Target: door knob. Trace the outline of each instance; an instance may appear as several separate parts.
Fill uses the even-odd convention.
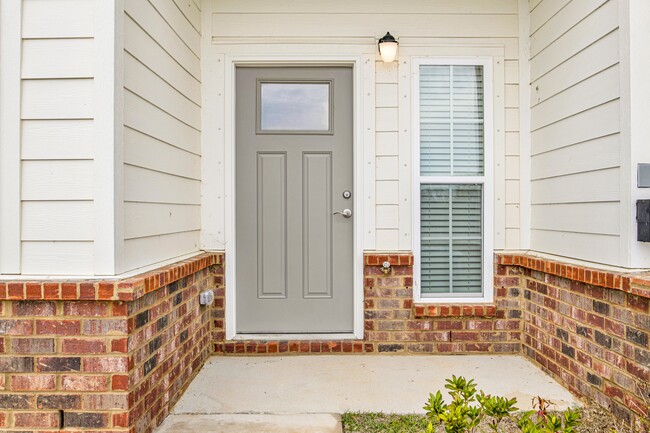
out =
[[[342,211],[337,211],[333,212],[333,215],[341,215],[346,218],[350,218],[352,215],[352,211],[349,209],[345,209]]]

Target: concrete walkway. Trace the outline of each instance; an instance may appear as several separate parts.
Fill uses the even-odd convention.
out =
[[[246,420],[233,414],[339,414],[349,411],[364,411],[398,413],[423,413],[422,407],[431,392],[444,388],[445,379],[455,375],[474,379],[485,393],[517,398],[519,409],[528,409],[533,396],[541,396],[554,402],[556,410],[580,404],[569,392],[523,357],[511,356],[312,356],[283,357],[213,357],[204,367],[158,432],[163,433],[176,431],[209,433],[246,431],[226,428],[226,424]],[[297,426],[296,432],[340,432],[340,426],[328,431],[335,422],[327,415],[315,429]],[[279,418],[261,418],[253,420],[258,423],[249,425],[250,431],[283,432],[294,431],[288,427],[282,430],[260,428],[260,423],[274,424]],[[179,426],[178,422],[191,422],[192,418],[198,424]],[[290,423],[300,419],[293,417],[283,417]],[[225,417],[213,417],[219,414],[230,414]],[[194,413],[194,418],[186,416]]]

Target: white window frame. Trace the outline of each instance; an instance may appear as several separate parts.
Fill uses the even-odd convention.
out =
[[[494,244],[494,113],[494,87],[493,58],[484,56],[476,57],[413,57],[412,62],[412,87],[413,173],[413,243],[414,265],[414,301],[418,303],[452,304],[467,304],[490,303],[494,300],[493,252]],[[420,69],[422,65],[459,66],[482,66],[484,85],[484,171],[483,176],[420,176]],[[430,184],[483,184],[482,198],[483,278],[482,294],[474,296],[422,296],[421,287],[421,272],[420,187],[421,183]]]

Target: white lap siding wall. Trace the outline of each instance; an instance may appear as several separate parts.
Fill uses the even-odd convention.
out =
[[[383,2],[335,0],[330,2],[214,0],[204,2],[204,40],[208,47],[203,60],[204,72],[217,76],[215,83],[204,86],[207,94],[219,94],[229,85],[221,63],[230,55],[251,54],[251,58],[273,54],[282,60],[282,55],[355,54],[353,47],[359,47],[357,54],[376,53],[376,39],[389,31],[400,40],[399,60],[390,64],[383,64],[377,55],[374,76],[364,76],[365,81],[374,81],[374,102],[364,105],[375,112],[363,114],[375,118],[373,139],[366,136],[363,143],[365,155],[370,155],[370,160],[364,160],[365,194],[356,196],[364,202],[364,250],[379,251],[409,251],[413,250],[412,227],[412,154],[411,83],[411,62],[414,57],[425,56],[458,57],[488,55],[495,59],[495,92],[500,100],[494,104],[500,107],[494,118],[500,127],[495,129],[495,192],[494,215],[487,215],[487,222],[495,225],[495,245],[497,249],[521,249],[519,110],[519,41],[518,2],[514,0],[482,1],[478,0]],[[208,249],[222,249],[229,236],[224,215],[227,210],[223,199],[206,204],[209,210],[203,222],[203,246]],[[209,164],[218,170],[205,185],[224,185],[229,183],[219,165],[227,159],[225,135],[216,129],[203,144],[217,147]],[[227,108],[217,104],[205,108],[204,118],[216,122]]]
[[[532,229],[531,238],[533,250],[591,262],[623,266],[629,266],[625,212],[629,212],[625,196],[628,168],[623,166],[622,153],[629,144],[623,142],[621,131],[621,37],[619,6],[624,0],[603,0],[591,1],[567,0],[557,1],[530,1],[531,65],[531,116],[532,142],[531,169]]]
[[[41,275],[94,274],[94,246],[95,217],[94,198],[95,118],[97,99],[95,90],[96,11],[94,1],[52,0],[23,0],[22,5],[21,30],[22,40],[20,70],[21,83],[20,118],[20,182],[16,184],[20,189],[20,247],[15,253],[20,256],[20,265],[9,272]],[[3,146],[16,145],[4,142]]]
[[[191,0],[130,0],[125,3],[124,34],[124,272],[199,251],[199,242],[201,191],[201,59],[201,37],[200,2]]]
[[[88,276],[117,275],[199,252],[200,209],[201,17],[200,0],[3,0],[2,5],[2,128],[0,190],[0,275],[63,276]]]

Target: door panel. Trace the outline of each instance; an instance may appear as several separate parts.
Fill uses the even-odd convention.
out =
[[[303,271],[304,279],[303,286],[305,298],[332,298],[332,254],[333,246],[331,221],[332,210],[331,203],[332,196],[331,183],[331,153],[304,153],[303,158]]]
[[[286,170],[286,153],[265,153],[259,152],[257,156],[257,245],[258,298],[287,298],[287,277],[286,273],[287,255],[287,244],[286,240],[287,230],[287,208],[286,191],[287,187]]]
[[[238,67],[236,73],[236,300],[237,318],[236,329],[238,333],[337,333],[353,331],[353,224],[355,216],[347,218],[332,213],[346,209],[354,209],[352,136],[352,69],[347,67]],[[345,190],[353,192],[349,199],[342,196]],[[269,98],[261,102],[262,94]]]

